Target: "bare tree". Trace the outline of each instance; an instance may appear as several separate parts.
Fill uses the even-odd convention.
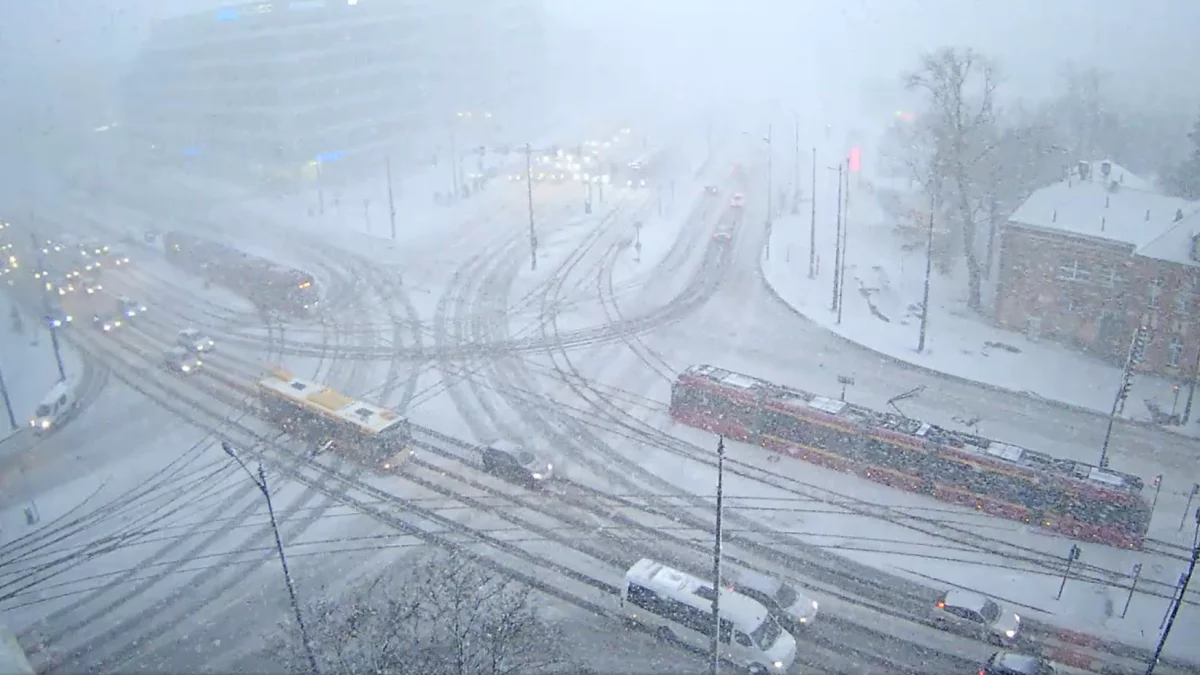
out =
[[[306,612],[314,621],[310,628],[322,675],[352,675],[382,673],[393,675],[510,675],[541,672],[565,663],[558,633],[537,616],[535,591],[466,557],[439,551],[403,561],[402,570],[395,567],[357,588],[345,598],[325,598],[310,605]],[[289,623],[271,653],[288,672],[304,671],[299,634]]]
[[[978,226],[982,218],[984,200],[977,180],[979,167],[991,150],[995,135],[994,97],[996,85],[995,69],[988,60],[969,49],[943,48],[922,57],[919,69],[906,78],[907,89],[924,93],[928,109],[929,175],[928,193],[944,199],[948,209],[955,215],[968,275],[968,306],[977,311],[981,308],[982,268],[978,243]]]

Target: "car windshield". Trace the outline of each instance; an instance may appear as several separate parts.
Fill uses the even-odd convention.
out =
[[[792,607],[797,602],[797,594],[791,587],[786,584],[782,584],[777,591],[775,595],[775,600],[781,607],[786,608]]]
[[[519,451],[517,455],[518,462],[524,466],[528,466],[534,464],[536,460],[533,454],[527,451]]]
[[[1000,610],[998,605],[993,600],[986,600],[982,608],[981,613],[985,620],[989,622],[995,621],[999,616]]]
[[[777,622],[768,616],[750,635],[755,644],[763,651],[767,651],[773,646],[780,636],[782,631]]]
[[[41,404],[36,408],[35,412],[35,416],[40,417],[44,417],[49,416],[51,411],[49,405]]]

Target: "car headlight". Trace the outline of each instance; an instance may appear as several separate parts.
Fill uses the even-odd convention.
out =
[[[773,666],[777,669],[782,669],[784,664],[780,661],[774,661]]]
[[[191,367],[185,364],[180,366],[181,370],[184,372],[189,372],[191,368]]]
[[[811,604],[814,611],[820,610],[819,609],[819,604],[818,602],[814,600]]]
[[[42,429],[48,429],[51,425],[51,424],[50,420],[46,419],[45,419],[41,421],[40,425]]]
[[[807,623],[808,619],[807,617],[800,617],[796,620],[801,624]]]
[[[1011,639],[1011,638],[1015,637],[1016,631],[1011,629],[1005,631],[1006,638],[1007,637]]]
[[[547,471],[552,471],[553,469],[553,465],[548,463],[547,466]]]
[[[532,477],[536,480],[542,480],[544,476],[540,473],[536,472],[532,474]]]

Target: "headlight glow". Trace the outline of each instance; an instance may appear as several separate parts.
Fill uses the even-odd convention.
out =
[[[1013,638],[1015,635],[1015,630],[1005,630],[1005,635],[1009,638]]]
[[[543,476],[541,473],[536,473],[536,472],[532,474],[532,477],[536,480],[542,480]]]
[[[783,668],[783,664],[779,661],[774,661],[773,666],[777,669],[781,669]]]
[[[814,611],[818,610],[819,608],[819,604],[818,602],[814,600],[811,604]]]
[[[47,419],[43,419],[40,424],[41,428],[43,429],[47,429],[51,426],[51,422]]]

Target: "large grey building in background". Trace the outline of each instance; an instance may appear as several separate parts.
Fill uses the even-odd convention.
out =
[[[378,160],[384,153],[417,156],[445,143],[451,125],[461,124],[463,110],[492,119],[511,119],[537,109],[542,92],[545,43],[541,0],[283,0],[239,5],[165,20],[155,25],[127,80],[123,121],[127,132],[167,161],[186,160],[252,169],[267,175],[300,172],[320,158],[331,167]]]

